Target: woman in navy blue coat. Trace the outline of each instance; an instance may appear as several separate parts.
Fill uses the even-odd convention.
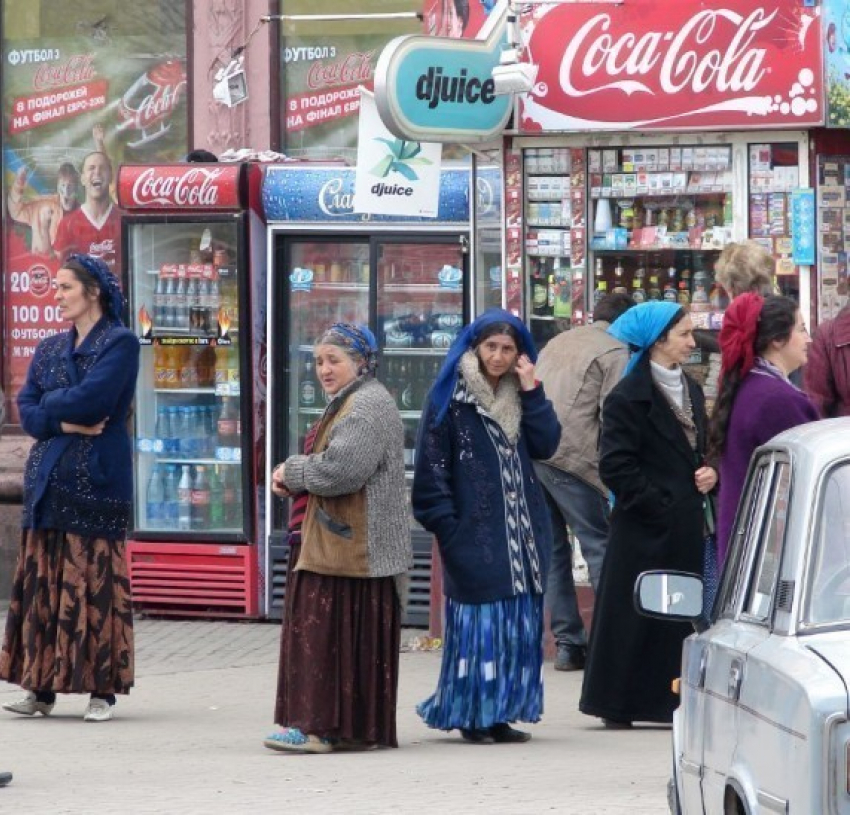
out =
[[[26,689],[21,699],[3,705],[4,709],[21,715],[51,714],[57,693],[91,693],[84,720],[98,722],[112,719],[115,694],[127,694],[134,680],[133,620],[124,545],[132,506],[132,447],[127,424],[138,372],[139,340],[122,325],[123,300],[117,280],[101,260],[85,255],[72,255],[55,275],[55,300],[63,318],[73,323],[72,329],[44,339],[37,348],[18,402],[22,427],[35,439],[25,470],[22,540],[0,659],[0,677]]]
[[[464,740],[479,743],[528,741],[530,735],[509,726],[510,721],[538,722],[542,709],[543,598],[551,546],[549,515],[531,460],[553,456],[560,438],[560,427],[551,404],[534,376],[535,346],[527,329],[519,319],[500,309],[488,310],[457,337],[428,397],[418,443],[412,499],[415,518],[437,537],[442,560],[446,599],[445,638],[441,675],[435,694],[417,707],[427,726],[443,730],[460,729]]]

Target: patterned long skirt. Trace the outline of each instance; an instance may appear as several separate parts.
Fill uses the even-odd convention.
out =
[[[279,674],[274,721],[281,726],[298,728],[304,733],[324,738],[343,739],[397,748],[396,718],[401,620],[401,609],[392,577],[362,579],[321,575],[291,568],[298,560],[300,544],[291,547],[281,639]]]
[[[483,604],[466,604],[446,599],[445,639],[441,671],[436,692],[417,706],[417,711],[428,726],[437,729],[485,729],[499,723],[539,721],[543,710],[543,595],[523,594],[509,599]]]
[[[0,677],[29,690],[74,693],[127,694],[134,683],[134,649],[131,592],[123,541],[84,537],[55,530],[24,530],[13,586],[0,660]]]

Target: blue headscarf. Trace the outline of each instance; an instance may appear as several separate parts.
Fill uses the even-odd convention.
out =
[[[433,426],[439,425],[445,417],[457,384],[459,362],[465,352],[478,345],[482,331],[495,324],[502,323],[508,324],[517,332],[522,347],[518,350],[526,355],[535,363],[537,359],[537,350],[530,332],[520,319],[507,311],[499,308],[491,308],[486,311],[459,333],[449,349],[443,364],[436,378],[429,395],[430,404],[435,408]]]
[[[646,352],[657,340],[682,308],[681,304],[664,301],[652,301],[640,304],[627,310],[610,325],[607,332],[618,340],[630,346],[633,352],[625,369],[624,376],[633,370]]]
[[[342,348],[351,356],[362,362],[358,371],[358,375],[368,374],[373,376],[377,368],[378,348],[376,338],[369,328],[364,325],[339,322],[330,326],[319,339],[316,344],[326,344],[335,345]]]

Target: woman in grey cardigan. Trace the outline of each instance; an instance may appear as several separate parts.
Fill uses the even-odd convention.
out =
[[[314,348],[317,376],[331,403],[305,438],[303,455],[292,455],[274,470],[272,491],[281,498],[292,498],[289,529],[291,548],[284,615],[275,720],[283,729],[266,738],[264,745],[274,750],[317,753],[384,746],[397,747],[396,714],[401,616],[401,584],[413,562],[404,479],[402,422],[393,398],[374,377],[377,361],[377,343],[368,328],[338,322],[325,332]]]

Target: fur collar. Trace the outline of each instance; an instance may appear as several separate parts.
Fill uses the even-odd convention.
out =
[[[506,374],[499,380],[495,393],[481,371],[478,357],[473,350],[468,350],[461,358],[459,364],[459,382],[461,386],[455,398],[459,400],[473,403],[500,426],[511,444],[515,444],[518,438],[521,416],[521,407],[518,377],[512,373]]]

